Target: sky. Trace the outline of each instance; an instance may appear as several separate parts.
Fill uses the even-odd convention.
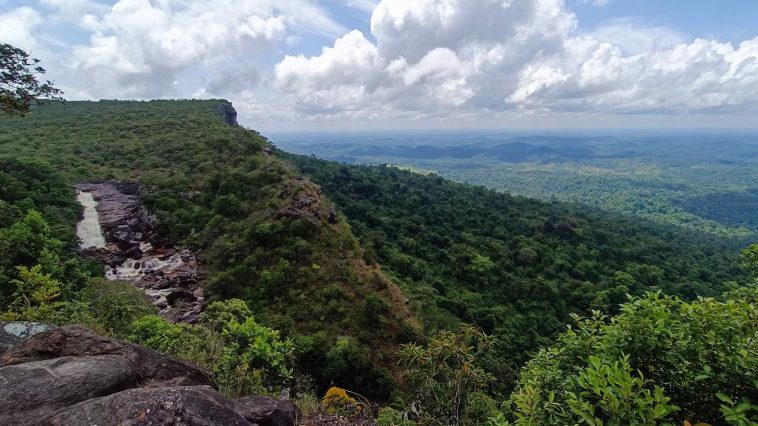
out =
[[[0,42],[15,44],[38,58],[68,100],[94,99],[223,98],[233,102],[242,125],[262,131],[449,129],[601,129],[758,128],[758,0],[211,0],[0,0]]]

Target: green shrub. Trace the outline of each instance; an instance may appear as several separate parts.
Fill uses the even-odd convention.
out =
[[[421,424],[438,425],[460,425],[469,423],[466,414],[479,415],[477,408],[469,407],[472,402],[481,403],[481,398],[477,392],[493,379],[477,364],[477,360],[491,348],[491,338],[471,326],[463,326],[458,333],[441,331],[431,338],[426,346],[420,346],[412,343],[404,345],[399,353],[401,365],[407,369],[408,395],[406,400],[417,406]]]
[[[376,421],[376,426],[415,426],[416,422],[409,420],[403,418],[403,413],[390,407],[383,407],[379,409],[378,415]]]
[[[758,422],[758,413],[753,406],[758,402],[755,380],[758,375],[758,348],[755,338],[758,332],[758,286],[728,293],[723,301],[703,297],[693,302],[685,302],[675,297],[654,293],[632,299],[621,307],[621,314],[611,319],[597,312],[590,318],[575,317],[578,326],[565,332],[551,348],[544,349],[522,370],[516,391],[510,397],[510,407],[517,424],[653,424],[676,422],[722,424],[725,420],[733,424],[742,424],[736,419],[743,418]]]
[[[156,308],[147,300],[143,292],[129,283],[113,282],[100,278],[91,279],[85,292],[85,298],[88,302],[90,317],[94,320],[87,324],[106,334],[121,338],[128,338],[133,332],[133,324],[137,319],[157,312]]]

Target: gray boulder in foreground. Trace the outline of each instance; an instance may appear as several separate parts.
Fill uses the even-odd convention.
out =
[[[250,422],[256,423],[260,426],[294,426],[297,420],[300,416],[300,412],[293,402],[289,400],[275,400],[271,398],[256,396],[239,398],[233,401],[237,407],[237,412]]]
[[[0,368],[0,411],[7,424],[21,424],[41,418],[57,409],[69,406],[84,400],[114,393],[132,387],[135,382],[135,374],[125,358],[115,355],[105,355],[92,357],[65,357],[48,360],[31,362]]]
[[[189,362],[137,345],[101,336],[86,327],[74,325],[56,328],[36,335],[20,345],[0,355],[0,367],[30,362],[70,356],[75,357],[105,355],[119,355],[128,361],[136,377],[136,386],[146,386],[208,385],[215,387],[215,382],[209,373]]]
[[[219,393],[209,386],[191,386],[186,387],[131,389],[111,395],[86,401],[66,408],[46,419],[51,425],[70,426],[111,425],[195,425],[209,426],[213,425],[246,426],[253,425],[235,411],[235,405],[222,397]]]
[[[64,326],[41,333],[0,355],[0,424],[5,425],[197,425],[201,426],[228,425],[293,426],[300,412],[290,401],[281,401],[260,397],[246,397],[232,402],[217,392],[215,383],[208,373],[191,363],[133,344],[97,335],[93,331],[81,326]]]

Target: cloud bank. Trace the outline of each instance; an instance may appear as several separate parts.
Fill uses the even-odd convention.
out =
[[[278,88],[298,100],[294,107],[304,115],[343,115],[410,114],[421,117],[511,113],[576,113],[655,114],[734,113],[755,114],[758,104],[758,38],[742,42],[739,46],[703,39],[686,42],[676,32],[663,28],[644,28],[624,21],[605,26],[591,33],[578,33],[576,16],[559,0],[381,0],[371,18],[372,41],[356,30],[346,34],[317,56],[288,56],[275,67],[275,80]]]
[[[343,8],[352,8],[358,16],[371,17],[368,33],[347,27],[327,8],[309,0],[118,0],[109,5],[93,0],[40,0],[36,7],[13,7],[0,3],[0,38],[36,53],[72,98],[228,97],[251,121],[285,123],[412,120],[475,121],[514,117],[557,116],[563,114],[628,116],[632,115],[679,116],[706,114],[712,116],[750,117],[758,114],[758,37],[734,44],[707,39],[691,39],[666,26],[651,27],[630,19],[616,19],[586,31],[564,0],[333,0]],[[58,27],[74,30],[70,39],[46,30]],[[603,5],[608,1],[585,0],[574,4]],[[301,49],[318,41],[317,48]]]

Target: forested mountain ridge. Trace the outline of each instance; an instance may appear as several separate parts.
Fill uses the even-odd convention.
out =
[[[737,251],[715,238],[575,205],[562,203],[547,203],[453,182],[434,176],[426,176],[386,166],[353,166],[302,156],[289,155],[303,172],[321,185],[327,195],[346,216],[369,256],[368,261],[377,261],[399,282],[428,329],[449,328],[460,322],[473,324],[497,337],[492,357],[486,367],[496,374],[501,390],[509,389],[517,371],[532,351],[549,342],[555,334],[565,329],[571,313],[587,314],[594,309],[612,314],[629,294],[640,295],[644,292],[658,290],[692,300],[699,296],[719,296],[723,291],[749,282],[737,261]]]
[[[684,130],[667,132],[640,129],[633,131],[617,131],[549,132],[526,135],[501,131],[404,132],[331,134],[273,134],[271,139],[284,150],[352,164],[391,164],[436,174],[457,182],[479,185],[516,195],[548,201],[555,200],[580,203],[670,226],[674,226],[731,240],[736,248],[752,243],[758,234],[758,220],[753,213],[758,200],[758,135],[748,131],[697,132]]]
[[[219,101],[162,101],[140,102],[103,101],[50,104],[37,108],[23,118],[0,118],[0,157],[2,162],[3,200],[31,198],[29,206],[40,210],[60,238],[73,246],[73,229],[80,210],[71,185],[79,181],[104,180],[138,182],[143,190],[142,202],[157,215],[162,232],[179,245],[201,250],[201,262],[207,275],[206,290],[213,300],[239,298],[246,301],[258,321],[277,329],[297,342],[301,368],[324,386],[334,381],[378,397],[386,397],[392,386],[391,369],[397,369],[392,357],[398,344],[418,334],[417,323],[404,304],[402,293],[374,266],[367,266],[361,258],[361,248],[342,218],[330,213],[330,204],[315,184],[299,177],[292,168],[272,153],[266,139],[252,131],[228,125],[218,116]],[[19,210],[9,222],[23,215]],[[49,186],[55,176],[56,186]]]
[[[234,123],[224,101],[104,101],[46,105],[23,118],[0,118],[0,318],[46,321],[52,324],[85,323],[98,331],[188,359],[211,371],[223,394],[230,397],[290,389],[296,397],[313,395],[334,384],[359,392],[376,401],[394,403],[376,413],[371,405],[340,388],[330,388],[315,409],[357,417],[356,423],[381,425],[520,424],[578,423],[577,418],[646,417],[647,421],[717,419],[730,410],[740,410],[742,398],[751,394],[758,358],[754,341],[755,289],[739,289],[753,278],[739,267],[736,250],[715,238],[571,204],[542,202],[384,166],[352,166],[279,152],[256,132],[228,125]],[[213,299],[197,324],[172,324],[155,315],[155,309],[131,286],[87,277],[103,273],[100,265],[90,265],[70,253],[75,244],[73,227],[81,210],[74,197],[72,183],[93,180],[138,182],[142,190],[140,201],[158,216],[160,231],[177,246],[200,249],[206,291]],[[608,399],[627,388],[627,378],[636,392],[630,412],[608,412]],[[619,378],[596,396],[594,382],[581,382],[605,374]],[[745,252],[743,263],[755,265],[757,246]],[[718,391],[734,402],[720,404]],[[675,377],[678,385],[658,391]]]

